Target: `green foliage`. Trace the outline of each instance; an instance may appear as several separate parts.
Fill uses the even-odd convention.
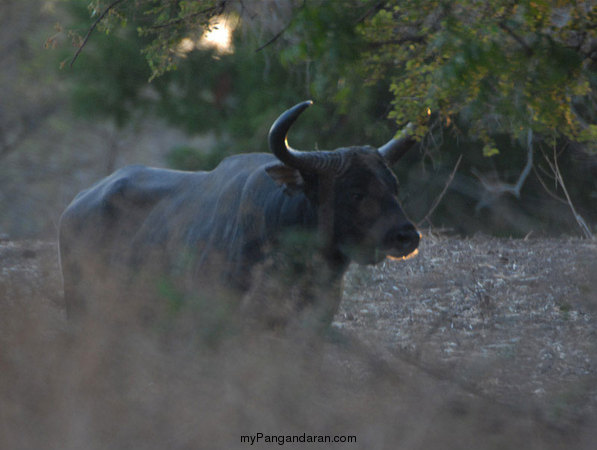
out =
[[[167,72],[176,69],[181,56],[179,52],[175,51],[181,40],[189,35],[189,30],[201,30],[209,27],[210,19],[224,12],[226,3],[218,0],[204,0],[196,1],[176,0],[170,1],[148,0],[125,1],[103,0],[95,0],[90,2],[86,1],[92,18],[100,17],[105,14],[98,27],[108,35],[119,27],[126,27],[129,23],[133,23],[139,35],[146,39],[142,51],[151,70],[151,78],[162,75]]]
[[[363,41],[354,24],[365,9],[361,1],[355,1],[356,8],[342,8],[344,2],[322,2],[297,9],[290,25],[277,41],[259,51],[264,42],[248,25],[230,13],[227,17],[236,27],[233,54],[218,54],[215,50],[196,48],[188,53],[178,51],[181,40],[189,37],[196,41],[205,28],[205,19],[211,16],[210,2],[193,2],[195,10],[188,10],[186,2],[169,2],[170,7],[142,9],[162,2],[139,2],[140,8],[133,14],[124,2],[109,10],[102,24],[104,32],[94,34],[69,73],[76,83],[73,98],[78,112],[88,118],[110,117],[122,126],[136,115],[151,113],[190,133],[212,133],[218,139],[215,147],[198,151],[174,149],[167,160],[177,168],[211,168],[215,162],[228,154],[249,151],[267,151],[266,136],[268,128],[280,112],[302,99],[313,98],[318,106],[304,116],[292,134],[293,144],[300,148],[332,148],[350,143],[381,144],[392,135],[391,123],[386,119],[387,89],[382,85],[355,88],[360,82],[360,76],[353,68],[357,63]],[[72,0],[73,29],[84,30],[89,27],[88,0]],[[94,2],[92,16],[99,17],[110,2]],[[167,40],[156,38],[152,32],[172,33]],[[143,60],[151,53],[150,66]]]
[[[354,25],[363,11],[362,2],[318,2],[306,3],[296,11],[288,34],[291,36],[282,48],[280,58],[285,66],[289,66],[307,63],[311,72],[310,88],[315,96],[320,97],[329,93],[331,83],[336,83],[334,97],[342,111],[347,111],[352,104],[351,91],[355,86],[356,80],[351,72],[358,60],[362,47],[363,41],[357,33]]]
[[[336,109],[350,116],[355,105],[365,104],[370,112],[369,91],[362,91],[363,77],[378,90],[381,85],[390,90],[392,107],[389,115],[399,126],[409,121],[418,124],[417,133],[420,137],[435,123],[451,125],[464,119],[470,136],[485,143],[485,154],[497,154],[490,135],[503,132],[520,139],[528,128],[545,136],[564,136],[576,140],[591,140],[591,125],[596,121],[594,105],[597,79],[591,43],[597,36],[597,8],[581,2],[537,0],[480,2],[476,0],[388,0],[382,3],[363,0],[297,2],[289,25],[279,40],[279,53],[250,53],[259,45],[246,34],[237,55],[218,61],[220,69],[205,71],[207,59],[179,52],[179,45],[184,38],[196,38],[210,26],[212,18],[223,13],[230,14],[236,3],[211,0],[191,1],[138,0],[134,2],[103,0],[74,0],[73,4],[87,4],[94,18],[104,16],[99,27],[111,36],[121,28],[134,28],[140,37],[136,43],[149,64],[150,74],[137,66],[134,71],[152,79],[176,69],[186,72],[165,82],[177,84],[196,101],[206,95],[205,89],[188,90],[197,86],[188,77],[201,71],[201,81],[213,84],[225,73],[231,78],[244,77],[248,86],[264,75],[255,68],[275,63],[272,87],[289,88],[296,98],[302,84],[305,95],[334,102]],[[159,106],[159,110],[187,128],[195,128],[199,113],[178,103],[180,98],[174,97]],[[137,93],[126,80],[126,71],[113,68],[110,75],[124,78],[123,86],[111,90],[107,102],[120,98],[136,103]],[[113,61],[138,62],[133,49],[111,49]],[[213,129],[223,119],[221,114],[200,114],[205,128]],[[270,111],[254,99],[244,103],[245,111]],[[255,131],[249,122],[237,123],[241,135]],[[100,88],[86,96],[93,102],[105,91]],[[125,120],[127,111],[114,111],[118,121]],[[273,106],[268,90],[264,89],[262,98]],[[103,77],[104,83],[116,86],[110,78]],[[260,114],[254,120],[260,123],[264,116]],[[283,76],[291,81],[284,87]]]
[[[487,157],[491,157],[499,154],[499,150],[495,147],[495,145],[488,144],[484,145],[484,146],[482,150],[484,156]]]
[[[430,0],[393,0],[360,28],[371,48],[365,58],[364,68],[373,81],[390,77],[393,100],[392,117],[399,123],[415,120],[424,131],[432,121],[427,120],[430,112],[441,123],[454,124],[456,118],[464,119],[470,126],[470,134],[486,144],[484,154],[496,154],[489,135],[504,132],[518,138],[529,128],[544,135],[563,135],[576,140],[588,123],[595,120],[594,112],[579,113],[581,105],[595,102],[595,60],[591,59],[589,42],[597,36],[595,24],[597,9],[580,2],[564,1],[521,1],[498,0],[494,2]]]
[[[579,136],[579,141],[584,143],[586,146],[586,148],[594,153],[597,153],[597,125],[590,124],[582,131]]]

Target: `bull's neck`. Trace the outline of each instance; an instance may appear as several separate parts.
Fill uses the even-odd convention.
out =
[[[335,216],[334,209],[335,175],[324,174],[319,176],[318,189],[317,224],[317,238],[321,253],[331,269],[335,272],[343,273],[346,269],[349,262],[348,258],[339,251],[336,245],[334,227]]]
[[[325,254],[333,249],[334,239],[334,177],[330,175],[325,174],[319,176],[318,185],[318,194],[317,231],[319,244]]]

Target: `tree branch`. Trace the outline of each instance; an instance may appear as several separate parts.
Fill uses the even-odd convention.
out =
[[[290,20],[286,26],[285,26],[277,33],[270,39],[265,43],[255,50],[255,53],[259,52],[273,43],[281,37],[290,27],[293,21],[295,16],[293,14],[293,16]],[[304,8],[306,4],[304,0],[302,4],[299,9],[299,10]]]
[[[166,28],[186,21],[200,16],[205,15],[209,18],[218,15],[223,14],[226,8],[227,1],[221,1],[219,4],[191,14],[187,16],[174,19],[164,24],[156,25],[150,27],[150,29],[154,30]]]
[[[369,48],[374,49],[380,48],[389,45],[397,45],[399,46],[408,43],[426,43],[428,37],[421,35],[406,35],[399,38],[382,41],[376,41],[368,43]]]
[[[385,3],[386,3],[385,0],[380,0],[382,1],[378,1],[371,7],[360,17],[357,19],[356,24],[358,24],[362,23],[367,19],[375,14],[382,9]]]
[[[498,21],[498,26],[503,30],[517,42],[523,47],[525,51],[528,56],[532,56],[534,52],[532,48],[525,42],[523,38],[518,35],[511,29],[502,21],[500,21],[499,23]]]
[[[529,128],[527,135],[527,160],[525,166],[521,172],[517,181],[515,184],[510,184],[499,182],[495,183],[489,182],[480,174],[475,171],[473,172],[487,191],[498,196],[508,192],[517,198],[520,198],[520,192],[533,166],[533,148],[532,144],[533,136],[533,131]]]
[[[572,213],[584,236],[589,239],[595,239],[595,238],[586,222],[584,220],[576,210],[572,202],[566,187],[560,170],[558,164],[557,159],[557,155],[555,146],[554,145],[553,158],[553,164],[546,157],[546,160],[550,167],[553,171],[556,178],[556,180],[561,187],[563,191],[567,201]]]
[[[561,203],[566,204],[568,204],[566,200],[560,197],[549,189],[546,183],[541,176],[536,168],[534,166],[533,171],[539,182],[549,196]],[[545,154],[544,157],[546,158]]]
[[[69,65],[71,68],[81,52],[86,45],[91,35],[97,26],[109,12],[113,8],[124,0],[114,0],[105,10],[94,22],[88,31],[82,43],[78,48]]]
[[[448,179],[441,193],[435,200],[432,205],[430,209],[423,219],[417,223],[417,226],[421,226],[424,222],[428,220],[435,210],[440,203],[448,188],[452,182],[460,164],[462,159],[463,155],[461,154],[458,159],[453,170]]]
[[[286,26],[285,26],[269,40],[265,43],[255,50],[255,53],[259,52],[276,41],[278,39],[287,31],[290,26],[292,22],[291,20]]]

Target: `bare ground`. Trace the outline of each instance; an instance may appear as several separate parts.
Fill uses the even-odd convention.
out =
[[[353,267],[346,277],[345,298],[334,325],[336,340],[315,347],[264,336],[233,337],[214,350],[188,346],[165,346],[157,339],[92,325],[80,335],[73,335],[65,322],[54,242],[0,242],[0,448],[247,448],[239,436],[260,433],[275,435],[355,435],[357,443],[330,445],[340,448],[537,448],[593,448],[597,432],[597,242],[570,238],[514,240],[479,237],[468,239],[426,235],[417,257],[406,261],[387,261],[376,267]],[[328,448],[323,444],[286,444],[297,447]]]

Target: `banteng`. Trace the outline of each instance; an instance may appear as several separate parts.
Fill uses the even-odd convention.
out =
[[[211,297],[204,308],[216,308],[224,296],[240,312],[271,324],[282,325],[308,311],[317,328],[328,326],[339,305],[342,277],[351,261],[363,264],[377,264],[387,256],[401,257],[411,254],[419,244],[419,233],[403,213],[397,198],[397,181],[390,168],[414,143],[407,134],[378,148],[363,146],[342,148],[332,151],[305,152],[290,148],[286,141],[288,130],[298,117],[313,102],[305,101],[284,112],[273,124],[269,134],[270,153],[240,154],[226,158],[214,170],[207,172],[187,172],[135,166],[125,167],[78,194],[62,215],[60,226],[60,255],[68,317],[80,317],[102,301],[98,286],[117,286],[118,293],[130,290],[109,308],[125,307],[133,286],[142,287],[142,292],[164,289],[173,295]],[[300,291],[299,295],[288,296],[293,300],[260,296],[255,287],[262,284],[264,279],[283,279],[289,290]],[[276,313],[268,314],[265,303],[271,303]],[[275,302],[286,305],[277,309]]]

